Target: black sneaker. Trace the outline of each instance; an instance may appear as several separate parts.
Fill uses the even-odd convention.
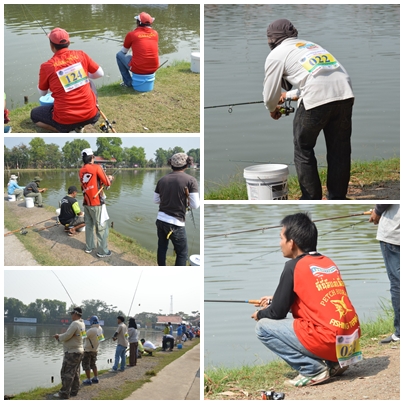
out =
[[[43,208],[43,205],[37,205],[38,208]]]
[[[105,254],[101,254],[97,252],[97,254],[96,254],[99,258],[103,258],[108,257],[112,255],[112,252],[111,251],[107,251],[109,252]]]

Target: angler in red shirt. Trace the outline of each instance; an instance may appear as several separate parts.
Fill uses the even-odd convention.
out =
[[[113,176],[107,176],[100,166],[94,164],[94,155],[91,148],[87,148],[82,151],[82,155],[84,166],[80,169],[79,176],[83,193],[83,204],[85,216],[86,232],[86,247],[85,252],[90,254],[95,247],[94,234],[94,229],[98,240],[97,255],[100,258],[108,257],[112,254],[107,245],[109,230],[109,226],[108,221],[109,217],[106,210],[105,199],[103,190],[108,189],[114,178]]]
[[[65,133],[72,132],[82,132],[82,128],[88,124],[95,124],[98,120],[100,115],[97,104],[96,89],[90,79],[96,79],[104,75],[103,69],[96,63],[83,51],[69,50],[70,41],[69,34],[61,28],[55,28],[48,34],[51,49],[54,54],[52,58],[40,66],[38,90],[41,96],[46,95],[49,91],[54,99],[54,104],[50,106],[42,106],[34,108],[31,112],[31,118],[36,125],[49,131]]]
[[[257,337],[264,345],[283,359],[294,369],[299,371],[299,375],[288,383],[298,387],[322,383],[331,377],[340,375],[347,369],[348,365],[363,360],[359,345],[360,329],[358,316],[350,300],[339,270],[333,261],[317,252],[317,228],[307,214],[300,213],[284,217],[282,221],[281,240],[280,244],[283,256],[292,259],[286,263],[274,295],[261,297],[260,306],[267,306],[250,316],[257,321],[256,330]],[[288,311],[292,313],[292,318],[287,318]]]
[[[123,80],[122,86],[132,87],[132,78],[130,72],[140,75],[147,75],[152,74],[157,70],[159,66],[158,33],[151,26],[154,20],[148,13],[143,12],[135,17],[137,24],[137,28],[126,35],[122,50],[116,54],[118,66],[122,76]],[[132,51],[132,56],[127,54],[130,48]]]

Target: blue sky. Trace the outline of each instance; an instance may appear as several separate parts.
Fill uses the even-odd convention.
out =
[[[122,140],[122,146],[125,147],[133,147],[131,146],[142,147],[145,149],[147,159],[155,159],[154,153],[160,147],[166,150],[178,146],[183,148],[186,153],[193,148],[200,148],[200,140],[199,136],[192,137],[188,135],[183,137],[177,136],[162,136],[150,135],[146,137],[139,137],[124,135],[126,136],[119,136]],[[77,138],[86,139],[90,144],[92,148],[96,149],[96,139],[102,135],[93,136],[87,135],[64,137],[53,137],[45,136],[41,134],[41,136],[47,144],[53,143],[58,144],[61,149],[67,141],[72,141],[75,137]],[[28,145],[33,137],[14,136],[12,137],[4,137],[4,143],[9,149],[22,143]]]

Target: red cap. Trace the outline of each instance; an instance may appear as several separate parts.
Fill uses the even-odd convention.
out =
[[[70,42],[69,35],[66,31],[60,28],[54,28],[48,35],[49,38],[51,42],[57,45],[62,45],[67,43]]]
[[[142,24],[151,24],[154,22],[155,18],[153,18],[147,13],[146,12],[142,12],[137,16],[135,16],[135,19],[139,21]]]

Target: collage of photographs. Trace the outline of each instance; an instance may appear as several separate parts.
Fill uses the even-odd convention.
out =
[[[4,290],[4,400],[400,400],[400,4],[176,4],[3,4],[4,34],[4,215],[3,276]]]

